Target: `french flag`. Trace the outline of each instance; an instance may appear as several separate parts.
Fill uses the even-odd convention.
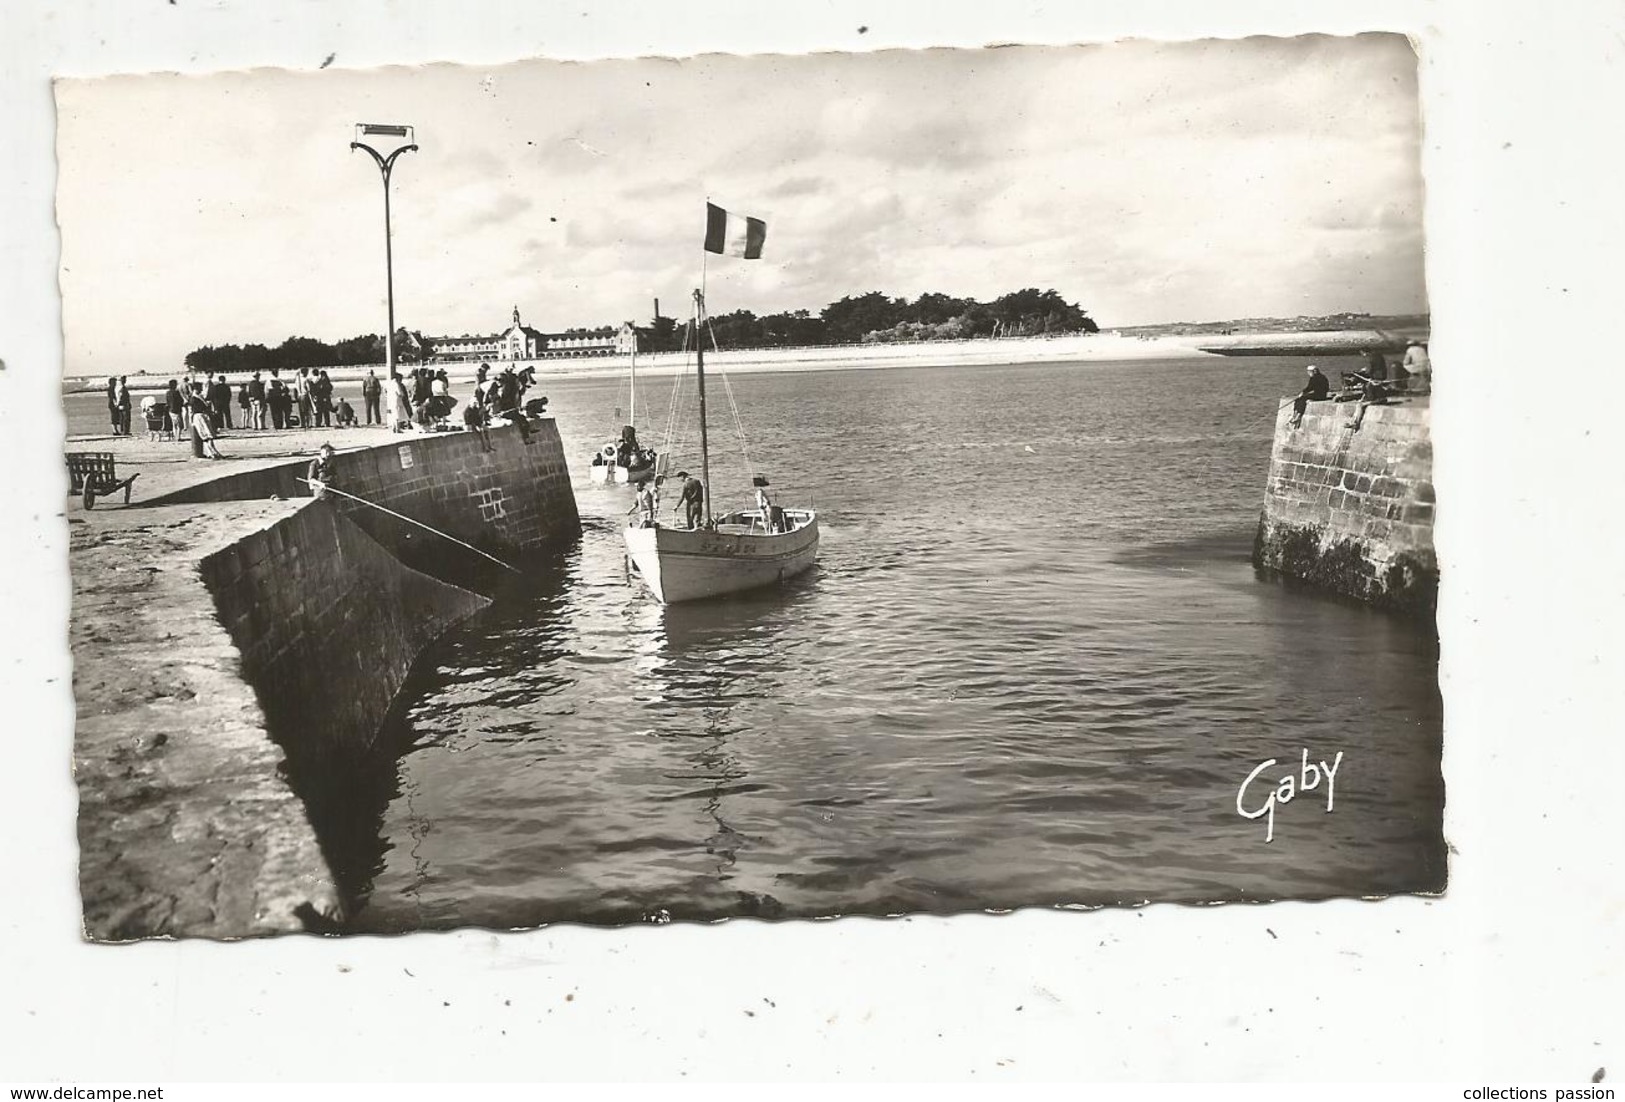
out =
[[[731,255],[749,259],[760,259],[767,229],[763,220],[731,213],[714,204],[707,202],[707,227],[704,247],[706,251],[723,255]]]

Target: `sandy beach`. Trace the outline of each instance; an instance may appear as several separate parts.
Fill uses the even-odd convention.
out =
[[[1199,358],[1243,351],[1258,355],[1351,354],[1394,340],[1392,333],[1355,330],[1340,332],[1239,334],[1135,337],[1112,332],[1024,338],[714,351],[707,354],[708,366],[741,374],[874,369],[929,366],[998,366],[1035,363],[1106,362]],[[499,367],[511,362],[536,369],[538,379],[615,377],[628,373],[631,357],[617,355],[490,362]],[[692,363],[691,353],[640,353],[636,370],[651,377],[677,375]],[[170,376],[153,371],[130,377],[131,391],[139,397],[161,391]],[[358,383],[368,372],[368,365],[325,368],[335,384]],[[436,362],[455,382],[472,379],[480,361]],[[68,391],[101,389],[107,380],[101,376],[80,376],[63,382]],[[234,386],[248,378],[242,373],[226,375]],[[371,367],[382,376],[382,364]],[[177,366],[175,378],[185,373]]]

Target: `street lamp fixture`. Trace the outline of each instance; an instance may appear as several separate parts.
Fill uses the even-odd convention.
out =
[[[386,377],[391,378],[395,375],[394,335],[396,330],[394,318],[390,216],[390,179],[395,160],[401,153],[417,150],[413,126],[401,125],[355,124],[355,139],[350,144],[351,150],[360,149],[369,153],[377,164],[382,176],[384,200],[386,255],[386,292],[388,311],[388,326],[386,330]],[[385,155],[363,139],[394,138],[401,142]]]

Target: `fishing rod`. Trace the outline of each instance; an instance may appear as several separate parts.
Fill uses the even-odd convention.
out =
[[[300,477],[298,481],[314,488],[320,484],[325,493],[332,493],[370,507],[457,544],[515,573],[522,573],[519,569],[457,538],[428,525],[365,499],[328,485],[316,483]]]

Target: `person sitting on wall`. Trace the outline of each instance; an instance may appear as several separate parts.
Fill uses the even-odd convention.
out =
[[[504,418],[519,428],[522,440],[527,445],[531,440],[528,424],[520,407],[521,387],[518,377],[511,366],[503,368],[496,380],[497,406],[496,414]]]
[[[437,430],[449,430],[453,427],[449,421],[453,410],[459,401],[448,394],[433,394],[427,405],[431,428]]]
[[[1430,391],[1431,375],[1430,357],[1427,346],[1418,340],[1413,339],[1409,342],[1401,365],[1409,377],[1407,388],[1410,393],[1425,394]]]
[[[335,469],[332,461],[336,449],[330,444],[325,443],[320,447],[318,457],[309,464],[306,478],[314,498],[319,499],[325,498],[327,488],[334,483]]]
[[[1326,400],[1330,387],[1329,381],[1315,365],[1308,365],[1308,381],[1294,402],[1294,414],[1290,422],[1292,428],[1300,427],[1308,402]]]
[[[465,406],[463,413],[463,421],[466,430],[479,433],[483,450],[487,452],[494,451],[487,429],[487,415],[482,405],[477,401],[472,401]]]
[[[1361,381],[1361,395],[1358,409],[1354,419],[1345,422],[1345,426],[1357,431],[1360,429],[1367,409],[1372,405],[1381,405],[1388,404],[1389,392],[1385,382],[1361,375],[1355,375]]]

